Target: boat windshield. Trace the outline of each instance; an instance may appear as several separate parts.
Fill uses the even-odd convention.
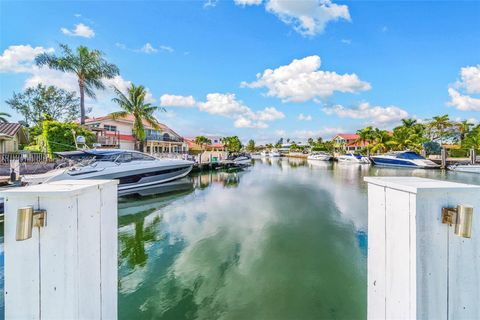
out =
[[[117,162],[122,163],[134,161],[152,161],[157,159],[153,157],[139,152],[106,152],[104,153],[99,153],[95,154],[95,160],[98,161]]]
[[[402,152],[404,153],[399,153],[396,157],[400,159],[407,159],[414,160],[425,159],[425,158],[414,152]]]

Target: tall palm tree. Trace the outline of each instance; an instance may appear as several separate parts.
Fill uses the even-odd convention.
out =
[[[114,91],[117,96],[111,100],[118,104],[122,110],[111,114],[113,119],[123,118],[129,115],[134,117],[133,129],[132,130],[135,137],[140,144],[139,150],[143,152],[144,142],[146,138],[144,123],[144,121],[154,129],[160,129],[159,123],[153,114],[156,110],[165,111],[165,109],[154,106],[149,103],[145,103],[145,96],[147,92],[144,87],[140,85],[138,86],[132,84],[128,89],[128,96],[122,93],[118,88],[114,87]]]
[[[110,79],[119,74],[119,70],[117,66],[106,61],[103,57],[103,53],[98,50],[90,50],[84,46],[79,46],[74,53],[65,43],[60,45],[63,52],[63,56],[57,56],[53,54],[45,53],[36,56],[35,61],[38,66],[47,65],[49,68],[69,73],[73,73],[77,76],[80,94],[81,125],[85,123],[85,104],[84,106],[85,93],[92,98],[96,97],[94,89],[106,89],[102,79]]]
[[[12,116],[11,115],[5,112],[0,112],[0,123],[7,123],[8,121],[7,117],[8,118]]]
[[[447,115],[437,116],[433,117],[431,121],[429,122],[428,127],[430,129],[431,135],[433,131],[433,139],[440,139],[440,144],[441,146],[443,142],[443,138],[447,135],[448,131],[452,126],[452,124],[450,120],[448,115],[446,114]]]
[[[206,137],[204,136],[199,136],[195,137],[195,142],[196,144],[201,146],[202,151],[204,150],[204,146],[207,145],[211,145],[212,143],[212,141]]]
[[[459,130],[460,141],[462,141],[464,140],[466,135],[470,132],[470,127],[474,125],[475,124],[470,123],[469,120],[464,120],[458,123],[457,122],[458,132]]]

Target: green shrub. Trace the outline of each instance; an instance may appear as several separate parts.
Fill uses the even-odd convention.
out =
[[[77,124],[72,122],[64,123],[53,121],[43,121],[42,126],[42,137],[45,144],[46,150],[49,156],[52,157],[54,152],[67,151],[71,151],[76,149],[74,136],[84,136],[86,140],[86,144],[91,147],[96,140],[95,138],[95,134],[87,129],[81,127]]]

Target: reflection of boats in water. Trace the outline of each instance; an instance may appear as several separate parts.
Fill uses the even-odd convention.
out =
[[[119,216],[132,215],[151,210],[155,210],[160,208],[183,196],[192,192],[194,188],[194,184],[192,179],[187,177],[182,179],[156,187],[138,191],[133,194],[126,195],[119,198],[118,208]]]
[[[86,150],[82,151],[84,157],[82,161],[67,169],[59,170],[57,174],[47,179],[45,182],[64,180],[89,179],[115,179],[119,180],[118,190],[120,195],[131,193],[162,185],[184,177],[191,171],[193,164],[191,161],[171,159],[158,159],[149,155],[134,151],[115,149],[103,149],[101,150]]]

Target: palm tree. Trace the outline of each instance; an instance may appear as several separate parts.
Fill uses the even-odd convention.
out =
[[[389,144],[390,139],[391,141],[391,137],[389,132],[385,130],[381,130],[377,128],[376,127],[373,133],[373,143],[370,148],[371,152],[375,153],[378,151],[382,153],[388,150]]]
[[[210,145],[212,144],[211,140],[204,136],[199,136],[195,137],[195,144],[200,145],[203,151],[205,145]]]
[[[80,95],[80,102],[81,124],[85,124],[85,112],[84,97],[85,93],[92,98],[96,97],[94,89],[106,89],[102,79],[110,79],[119,74],[119,70],[116,65],[108,63],[103,57],[103,53],[98,50],[90,50],[84,46],[79,46],[74,53],[65,43],[60,45],[63,52],[63,56],[57,56],[53,54],[43,53],[36,56],[35,61],[38,66],[47,65],[49,68],[69,73],[75,73],[78,79]]]
[[[460,141],[462,141],[464,140],[466,135],[470,132],[470,127],[474,125],[467,120],[460,121],[462,122],[457,123],[458,131],[459,131]]]
[[[5,112],[0,112],[0,123],[7,123],[8,121],[7,117],[8,118],[12,116],[11,115]]]
[[[145,96],[147,92],[144,87],[140,85],[138,86],[132,84],[128,89],[128,96],[124,95],[118,88],[114,87],[114,91],[117,97],[112,99],[112,101],[118,104],[122,110],[111,114],[113,119],[123,118],[129,115],[133,115],[134,119],[133,128],[132,130],[135,137],[140,143],[140,151],[143,152],[144,142],[146,135],[144,125],[144,121],[154,129],[160,129],[157,119],[154,117],[153,113],[158,110],[165,111],[165,109],[154,106],[149,103],[145,103]]]
[[[405,118],[401,120],[402,122],[402,126],[405,127],[410,128],[414,127],[417,123],[417,120],[412,118]]]
[[[441,146],[443,142],[443,138],[448,134],[447,130],[452,127],[452,124],[450,120],[448,115],[444,115],[440,116],[437,116],[433,117],[431,121],[429,122],[428,127],[430,130],[432,136],[432,132],[433,130],[433,135],[432,140],[439,139],[440,139],[440,144]]]
[[[357,133],[359,137],[357,138],[355,142],[362,142],[364,146],[366,146],[366,142],[370,143],[372,140],[374,136],[374,132],[372,126],[368,126],[368,127],[358,130]],[[367,156],[369,156],[370,151],[371,150],[367,148]]]

